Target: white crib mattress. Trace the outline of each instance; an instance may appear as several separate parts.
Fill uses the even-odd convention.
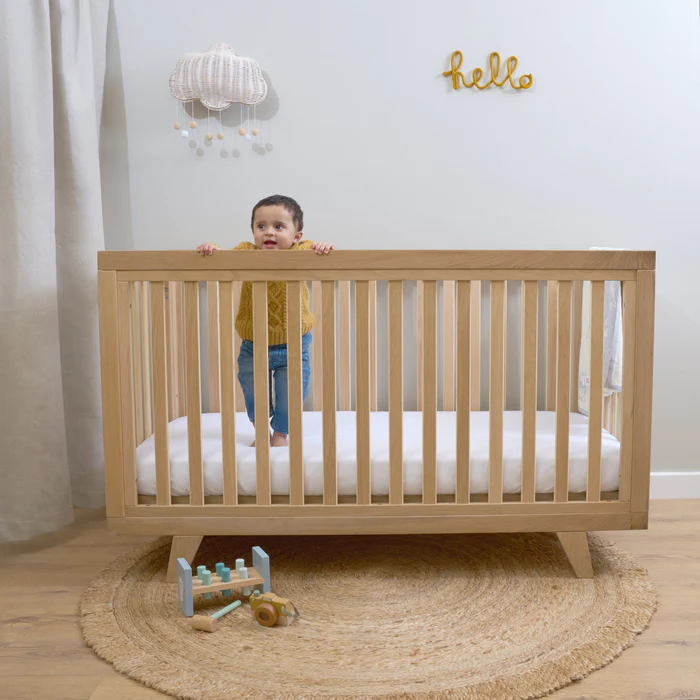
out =
[[[322,412],[303,412],[304,491],[306,496],[320,496],[323,492],[323,463]],[[338,412],[336,417],[338,494],[347,497],[356,493],[356,418],[354,412]],[[223,495],[221,421],[218,414],[202,414],[202,448],[205,496]],[[554,489],[555,459],[555,412],[538,412],[536,423],[536,493],[552,493]],[[374,496],[389,495],[389,441],[388,412],[377,412],[370,415],[371,473],[371,489]],[[404,411],[404,495],[416,496],[422,494],[422,413]],[[471,494],[488,493],[489,442],[489,412],[472,412],[470,427],[470,476]],[[455,412],[437,412],[437,485],[439,495],[455,494]],[[521,484],[522,412],[506,411],[504,417],[503,480],[504,493],[519,493]],[[256,450],[250,446],[254,439],[254,428],[244,413],[236,413],[236,450],[238,489],[241,496],[256,495]],[[189,495],[187,418],[183,417],[170,422],[168,430],[172,496]],[[569,492],[580,493],[586,490],[587,474],[588,424],[585,416],[573,412],[570,417],[569,468]],[[620,444],[609,432],[602,432],[601,488],[604,492],[618,489]],[[152,435],[137,448],[138,492],[143,495],[156,495],[155,444]],[[289,495],[289,448],[270,448],[270,458],[272,495]]]

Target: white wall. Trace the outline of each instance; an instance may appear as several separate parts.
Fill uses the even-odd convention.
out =
[[[700,161],[700,23],[697,0],[591,0],[584,2],[502,0],[498,3],[450,0],[441,3],[357,0],[244,3],[221,0],[136,3],[114,0],[103,135],[104,191],[108,248],[185,249],[207,239],[231,246],[248,236],[250,209],[259,198],[278,191],[298,198],[305,211],[308,238],[330,240],[343,248],[586,248],[593,245],[658,250],[657,311],[653,452],[654,470],[697,470],[698,395],[700,391],[700,305],[687,289],[700,270],[700,247],[697,172]],[[221,40],[259,61],[273,88],[271,134],[275,150],[263,157],[244,149],[241,159],[220,159],[215,146],[198,159],[172,128],[176,106],[167,89],[168,76],[180,54],[201,49]],[[484,66],[491,50],[520,58],[519,71],[534,74],[534,88],[519,94],[504,90],[454,92],[443,73],[455,48],[464,51],[464,69]]]

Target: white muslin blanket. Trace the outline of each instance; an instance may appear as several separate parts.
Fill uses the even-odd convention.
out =
[[[619,281],[606,281],[604,296],[604,342],[603,365],[604,397],[622,391],[622,327],[621,286]],[[586,281],[583,285],[582,299],[581,338],[578,384],[578,406],[581,413],[587,416],[589,412],[590,368],[591,354],[591,283]],[[619,249],[593,247],[589,250],[623,250]]]

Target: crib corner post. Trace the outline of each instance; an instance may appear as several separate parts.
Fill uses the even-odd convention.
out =
[[[655,270],[641,270],[637,272],[636,299],[635,363],[634,370],[633,445],[631,491],[631,514],[648,513],[651,460],[651,431],[654,325],[655,289]]]
[[[124,518],[125,512],[124,474],[121,408],[122,400],[120,380],[119,345],[119,320],[117,273],[113,270],[98,270],[99,328],[104,455],[106,510],[107,518]]]

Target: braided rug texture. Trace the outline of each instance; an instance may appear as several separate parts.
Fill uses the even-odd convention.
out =
[[[81,603],[81,625],[86,643],[119,671],[152,688],[186,700],[222,700],[237,697],[265,700],[296,698],[315,700],[379,698],[498,700],[542,697],[610,663],[647,627],[658,602],[644,569],[629,555],[596,535],[588,535],[595,575],[593,580],[576,579],[554,534],[468,535],[345,537],[206,537],[192,565],[204,564],[211,570],[219,560],[231,565],[241,556],[251,566],[251,546],[260,545],[270,555],[272,591],[293,601],[303,616],[288,627],[263,628],[253,619],[247,603],[220,619],[215,633],[194,631],[178,607],[176,584],[165,583],[171,538],[165,537],[138,547],[113,562],[87,589]],[[209,601],[195,598],[195,613],[212,613],[223,606],[220,595]]]

